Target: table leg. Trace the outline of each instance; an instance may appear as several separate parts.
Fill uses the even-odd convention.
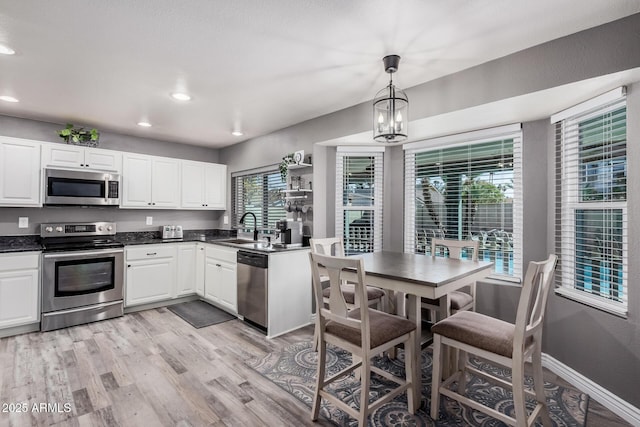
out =
[[[415,408],[419,408],[422,397],[421,392],[422,387],[421,364],[422,359],[421,358],[421,314],[420,299],[414,295],[409,294],[406,303],[406,311],[409,320],[413,321],[416,325],[415,342],[415,359],[413,376],[414,382],[414,398]]]

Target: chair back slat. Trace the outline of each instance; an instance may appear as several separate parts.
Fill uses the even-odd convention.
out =
[[[310,239],[310,246],[312,252],[326,255],[337,256],[344,256],[344,248],[343,241],[342,237],[333,237],[331,238],[319,238]]]
[[[539,262],[531,261],[528,266],[521,292],[515,325],[514,346],[522,346],[527,337],[541,330],[544,319],[548,297],[553,280],[553,276],[558,257],[552,253],[547,260]]]
[[[369,335],[368,310],[362,309],[360,321],[348,317],[349,311],[342,290],[341,284],[345,282],[343,271],[348,270],[357,271],[357,281],[353,282],[355,289],[355,297],[361,301],[366,301],[364,262],[361,258],[331,256],[310,252],[310,259],[313,278],[314,293],[317,307],[321,308],[317,311],[320,317],[321,333],[327,321],[333,321],[349,327],[360,329],[363,339],[362,343],[368,342]],[[328,308],[325,308],[322,293],[322,276],[329,278],[330,294]]]
[[[466,248],[471,248],[472,252],[471,261],[477,261],[478,259],[479,242],[475,240],[465,240],[443,239],[437,239],[433,238],[431,244],[431,253],[434,258],[436,255],[436,247],[444,247],[448,249],[449,254],[449,258],[456,259],[461,259],[462,255],[462,250]]]

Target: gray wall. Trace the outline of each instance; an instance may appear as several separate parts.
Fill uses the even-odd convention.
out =
[[[117,221],[119,231],[136,231],[159,230],[159,226],[165,224],[179,224],[188,229],[217,228],[223,211],[137,210],[102,208],[56,207],[32,208],[0,208],[0,235],[12,235],[39,234],[39,223],[62,221],[66,222],[81,221]],[[175,158],[213,162],[218,162],[218,150],[107,132],[101,132],[99,148],[148,154]],[[5,116],[0,116],[0,135],[49,142],[61,142],[55,131],[63,128],[64,124],[51,123]],[[18,218],[21,216],[29,218],[29,229],[18,229]],[[146,216],[153,216],[153,226],[146,226]]]
[[[640,13],[626,18],[556,40],[408,89],[407,93],[411,101],[411,119],[415,120],[616,72],[640,67]],[[640,222],[637,218],[640,207],[638,184],[631,184],[640,164],[639,121],[629,124],[629,171],[629,226],[630,280],[629,319],[623,319],[554,295],[550,299],[545,330],[544,351],[635,406],[640,408],[640,339],[639,316],[640,298],[635,277],[640,277],[640,269],[634,256],[639,250]],[[371,107],[369,103],[364,103],[221,150],[220,161],[229,165],[229,172],[278,163],[284,154],[301,149],[318,153],[318,162],[314,168],[314,202],[317,207],[315,224],[322,228],[314,230],[318,237],[334,235],[333,207],[335,196],[335,149],[330,147],[312,147],[314,143],[369,130]],[[546,119],[523,124],[524,190],[524,263],[545,258],[553,249],[553,141],[550,122]],[[385,165],[384,249],[401,251],[403,231],[403,172],[401,147],[387,149]],[[481,311],[513,322],[520,286],[484,283],[479,286],[478,306]],[[640,117],[637,96],[630,96],[628,117]],[[459,131],[469,130],[462,123]],[[323,186],[325,194],[318,193]],[[322,208],[317,204],[324,199]],[[323,211],[327,217],[319,218]]]

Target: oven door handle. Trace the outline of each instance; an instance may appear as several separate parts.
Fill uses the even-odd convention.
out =
[[[124,253],[124,249],[117,249],[111,250],[103,249],[105,250],[85,251],[76,251],[61,253],[45,253],[43,258],[75,258],[85,256],[98,256],[112,254],[119,254]]]

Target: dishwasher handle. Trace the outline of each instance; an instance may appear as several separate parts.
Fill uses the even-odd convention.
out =
[[[237,253],[237,260],[238,264],[243,264],[265,269],[268,268],[268,255],[259,253],[239,250]]]

